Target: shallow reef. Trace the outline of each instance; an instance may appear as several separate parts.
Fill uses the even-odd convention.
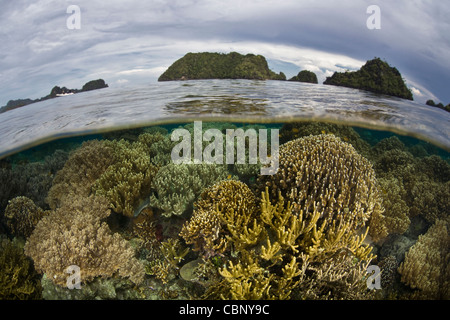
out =
[[[448,153],[423,141],[390,133],[319,122],[296,122],[281,124],[249,124],[204,122],[203,131],[214,128],[225,134],[228,128],[279,129],[279,167],[275,175],[260,175],[261,164],[176,164],[171,161],[171,153],[177,142],[171,141],[171,132],[179,127],[193,133],[192,124],[176,124],[110,132],[100,135],[61,139],[0,160],[0,299],[149,299],[295,299],[302,300],[331,299],[450,299],[450,199],[450,158]],[[374,281],[375,289],[369,285],[371,265],[382,271]]]

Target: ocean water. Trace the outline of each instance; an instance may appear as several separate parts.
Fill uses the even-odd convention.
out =
[[[199,80],[157,83],[138,87],[104,89],[43,101],[0,114],[0,220],[2,299],[304,299],[448,299],[450,295],[450,270],[447,266],[450,242],[450,199],[450,116],[448,112],[409,101],[348,88],[277,81],[225,80]],[[215,164],[173,164],[173,152],[181,140],[171,141],[172,134],[180,129],[191,138],[187,149],[195,156],[195,138],[211,129],[225,142],[227,130],[240,129],[257,134],[256,145],[246,141],[245,163],[219,161]],[[267,155],[276,160],[278,171],[275,175],[262,175],[263,161],[259,152],[257,163],[248,164],[251,147],[261,152],[263,132],[268,134]],[[200,146],[202,155],[213,144],[203,141]],[[226,152],[225,143],[217,143],[214,155],[221,149]]]

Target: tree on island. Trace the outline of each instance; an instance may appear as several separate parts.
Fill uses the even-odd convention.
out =
[[[370,91],[376,93],[389,95],[411,100],[413,100],[413,95],[410,89],[406,86],[405,82],[400,73],[395,67],[391,67],[387,62],[383,61],[379,58],[375,58],[372,60],[367,61],[365,65],[358,71],[341,73],[335,72],[331,77],[327,77],[324,84],[329,85],[333,85],[359,89]]]
[[[286,80],[286,76],[281,72],[277,74],[269,69],[267,61],[264,56],[251,54],[243,55],[236,52],[232,52],[228,54],[204,52],[200,53],[188,53],[184,56],[175,62],[159,77],[158,81],[188,80],[199,79],[246,79],[269,80]]]
[[[297,75],[288,80],[291,81],[295,81],[309,83],[318,84],[318,80],[316,74],[310,71],[306,70],[301,70]]]

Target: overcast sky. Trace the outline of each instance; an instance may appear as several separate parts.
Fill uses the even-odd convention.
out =
[[[89,0],[76,1],[52,0],[0,0],[0,106],[6,104],[9,99],[37,98],[47,95],[54,85],[79,88],[87,81],[103,77],[111,88],[139,84],[156,83],[158,77],[173,62],[188,52],[231,52],[262,54],[268,59],[270,68],[276,72],[284,71],[288,78],[305,69],[315,72],[321,82],[335,71],[356,70],[373,57],[380,57],[399,70],[413,91],[416,102],[430,98],[448,105],[450,97],[450,0],[384,0],[380,1],[348,0],[244,0],[207,0],[173,1],[151,0],[111,1]],[[368,29],[366,23],[371,14],[366,12],[369,5],[378,5],[381,11],[381,29]],[[80,29],[68,29],[66,20],[72,15],[66,11],[69,5],[77,5],[81,11]]]

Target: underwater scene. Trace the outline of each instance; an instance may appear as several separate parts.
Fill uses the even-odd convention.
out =
[[[198,300],[232,299],[237,300],[276,300],[450,299],[450,217],[450,152],[427,141],[406,135],[325,121],[231,122],[218,121],[180,121],[54,139],[11,154],[0,160],[0,299],[41,299]],[[229,142],[230,132],[244,134]]]

